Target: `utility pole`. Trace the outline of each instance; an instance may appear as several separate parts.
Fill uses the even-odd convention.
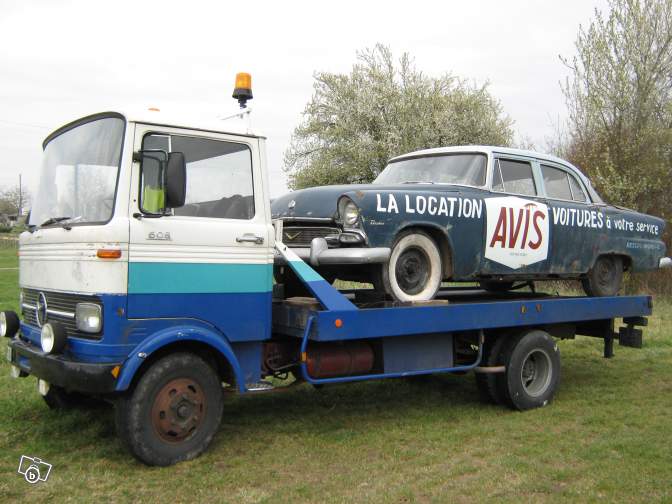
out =
[[[22,207],[23,203],[22,192],[22,174],[19,174],[19,195],[18,214],[17,218],[22,216]]]

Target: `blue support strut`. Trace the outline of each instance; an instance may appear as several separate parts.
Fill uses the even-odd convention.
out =
[[[479,330],[479,345],[477,358],[472,364],[445,368],[435,368],[423,370],[397,373],[381,373],[351,376],[317,379],[313,378],[308,374],[306,352],[310,333],[315,316],[311,315],[308,319],[304,332],[300,351],[301,359],[301,371],[303,379],[312,384],[322,384],[337,383],[399,377],[403,377],[427,374],[434,374],[456,372],[472,370],[480,364],[482,358],[484,339],[484,334],[483,330]]]

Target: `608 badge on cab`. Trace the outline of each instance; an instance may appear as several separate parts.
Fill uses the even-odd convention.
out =
[[[151,232],[147,235],[147,239],[149,240],[168,241],[172,241],[171,237],[170,232],[163,232],[160,231],[156,232]]]

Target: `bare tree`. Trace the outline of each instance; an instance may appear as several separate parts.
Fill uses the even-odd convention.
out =
[[[672,215],[672,199],[667,185],[672,165],[672,0],[609,0],[610,11],[605,15],[597,10],[588,28],[581,27],[575,44],[577,53],[572,59],[562,58],[573,73],[562,88],[569,111],[569,136],[563,146],[564,154],[590,174],[600,190],[608,200],[668,218]]]

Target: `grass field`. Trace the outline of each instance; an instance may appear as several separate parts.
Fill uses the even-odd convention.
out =
[[[115,438],[112,408],[65,412],[50,412],[37,393],[35,378],[11,379],[6,361],[0,365],[0,502],[230,502],[234,503],[333,502],[478,502],[483,501],[534,502],[672,502],[672,303],[657,300],[642,350],[616,347],[616,358],[603,360],[600,340],[585,338],[560,343],[563,365],[562,383],[555,401],[544,409],[521,413],[479,403],[472,375],[436,377],[423,381],[394,380],[328,387],[318,391],[303,385],[287,392],[231,399],[226,405],[223,424],[209,451],[199,459],[167,468],[147,468],[129,456]],[[16,472],[20,455],[36,456],[54,465],[48,482],[30,485]],[[0,307],[17,309],[17,270],[0,270]],[[15,266],[14,252],[2,252],[0,267]],[[5,356],[5,341],[1,342],[0,349]]]

